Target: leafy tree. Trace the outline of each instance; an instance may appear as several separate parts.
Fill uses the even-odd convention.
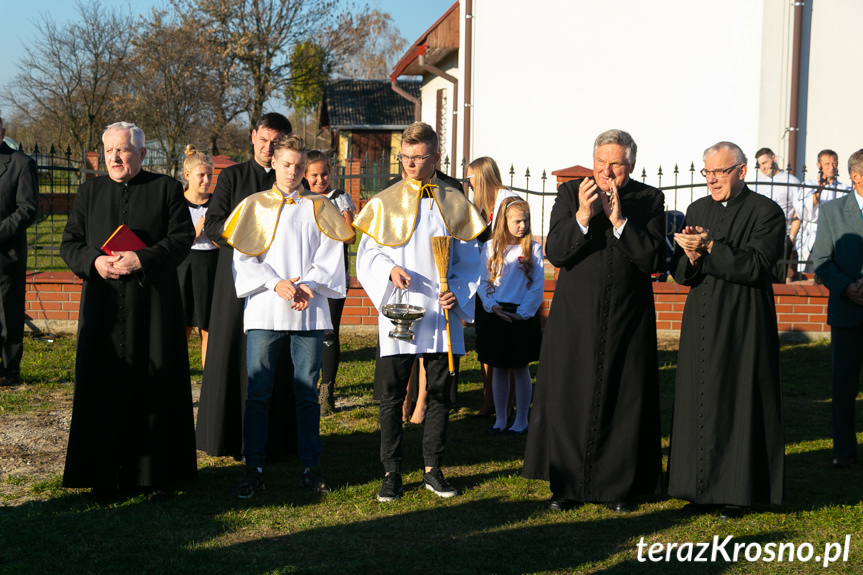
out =
[[[287,103],[301,116],[306,115],[318,106],[323,97],[325,82],[331,67],[330,59],[321,46],[312,41],[306,41],[295,45],[290,57],[293,79],[286,87],[285,94]]]
[[[177,11],[209,31],[209,41],[219,49],[220,56],[236,60],[250,81],[247,111],[252,123],[262,114],[266,102],[275,94],[281,95],[286,85],[295,78],[289,56],[294,46],[311,38],[318,38],[322,31],[333,30],[338,20],[342,0],[171,0]],[[331,52],[331,46],[343,44],[337,35],[328,35],[320,45]]]

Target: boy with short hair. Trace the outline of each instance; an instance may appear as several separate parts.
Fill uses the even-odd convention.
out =
[[[386,472],[377,499],[383,502],[398,500],[402,492],[401,466],[402,456],[402,409],[412,365],[417,356],[423,357],[427,375],[428,407],[424,421],[423,444],[424,471],[423,485],[440,497],[454,497],[458,491],[445,480],[440,467],[444,449],[452,379],[449,375],[444,310],[450,310],[450,327],[453,354],[465,354],[461,320],[472,321],[475,293],[480,277],[480,254],[475,239],[485,228],[483,217],[461,192],[436,179],[435,167],[440,158],[437,135],[428,124],[416,122],[404,130],[399,158],[407,178],[374,196],[353,222],[364,234],[357,253],[357,276],[377,309],[390,301],[396,288],[410,291],[410,304],[424,307],[425,313],[412,327],[416,334],[413,340],[395,340],[387,335],[393,324],[379,313],[379,351],[375,367],[375,397],[380,399],[381,459]],[[453,235],[448,291],[440,293],[439,276],[431,246],[431,237]]]
[[[233,268],[237,297],[245,298],[244,329],[247,335],[246,362],[249,382],[243,423],[245,474],[231,493],[245,499],[264,489],[263,470],[267,437],[269,401],[272,393],[277,360],[283,345],[290,344],[293,367],[292,389],[296,400],[298,454],[304,467],[300,485],[320,495],[330,491],[321,474],[319,460],[321,445],[319,428],[320,412],[317,392],[324,332],[332,328],[327,298],[345,298],[342,241],[354,233],[326,197],[302,189],[302,180],[307,159],[303,139],[291,133],[275,140],[272,165],[277,177],[273,189],[253,194],[237,206],[225,223],[223,235],[234,248]]]

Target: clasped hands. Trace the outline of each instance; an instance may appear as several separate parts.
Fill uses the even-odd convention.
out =
[[[843,291],[843,294],[854,303],[857,305],[863,305],[863,278],[860,278],[855,281],[847,285]]]
[[[700,226],[686,226],[679,233],[675,233],[674,237],[675,241],[683,250],[693,266],[703,255],[708,254],[712,250],[713,242],[713,238],[709,230]]]
[[[282,280],[278,282],[274,289],[279,297],[287,301],[292,301],[291,309],[298,311],[303,311],[309,307],[309,300],[315,297],[311,289],[307,284],[295,284],[300,278],[296,277],[286,280]]]
[[[404,269],[398,266],[392,267],[390,278],[396,288],[404,290],[409,288],[411,277]],[[443,309],[450,310],[454,308],[457,302],[455,295],[450,291],[439,293],[439,303]]]
[[[492,308],[492,312],[496,314],[499,318],[506,322],[511,323],[514,321],[519,321],[523,319],[521,316],[516,313],[512,312],[508,312],[503,310],[502,306],[498,305],[494,305]]]
[[[121,277],[132,274],[141,269],[141,264],[137,254],[133,251],[121,251],[112,256],[105,255],[97,257],[94,263],[97,273],[104,279],[118,279]]]
[[[601,190],[593,178],[584,178],[579,185],[579,206],[575,217],[582,227],[587,228],[591,219],[602,210],[615,229],[619,228],[625,221],[621,211],[617,185],[613,180],[609,180],[610,192],[608,193]]]

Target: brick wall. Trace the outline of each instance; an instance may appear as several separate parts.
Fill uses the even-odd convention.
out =
[[[30,273],[27,282],[26,306],[27,324],[31,330],[55,333],[75,333],[82,282],[70,272]],[[812,337],[828,336],[830,330],[826,323],[828,291],[822,286],[803,284],[774,285],[774,290],[779,330],[784,334],[796,334]],[[657,331],[678,332],[689,288],[672,283],[653,283],[657,320]],[[354,280],[348,292],[341,322],[343,326],[377,325],[377,314],[365,292]],[[540,311],[544,322],[548,314],[555,284],[555,280],[546,280],[544,301]]]

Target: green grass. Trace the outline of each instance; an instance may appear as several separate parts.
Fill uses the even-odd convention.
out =
[[[520,478],[524,439],[488,436],[489,420],[475,417],[482,395],[475,353],[462,360],[459,406],[451,413],[445,464],[447,476],[462,494],[446,501],[421,488],[421,426],[405,426],[405,496],[395,504],[379,504],[375,498],[381,475],[376,409],[371,396],[375,336],[352,333],[345,336],[337,395],[351,405],[322,421],[324,471],[335,492],[321,500],[298,489],[298,460],[267,468],[267,491],[248,501],[231,500],[226,493],[242,473],[240,464],[227,458],[199,457],[199,480],[179,488],[166,503],[155,505],[140,496],[97,503],[83,491],[61,489],[57,477],[36,482],[24,477],[4,477],[5,484],[30,491],[34,501],[0,508],[0,573],[499,573],[708,574],[731,573],[860,573],[863,569],[863,490],[863,464],[844,472],[830,469],[829,402],[830,352],[825,341],[782,348],[787,446],[785,504],[777,507],[759,507],[741,520],[725,523],[712,516],[689,518],[680,512],[682,501],[658,497],[641,502],[635,513],[620,517],[595,504],[553,515],[542,508],[549,495],[547,484]],[[826,569],[814,562],[772,563],[758,562],[654,563],[638,561],[638,542],[707,542],[732,534],[734,543],[811,543],[817,556],[828,542],[844,542],[846,533],[851,535],[849,562],[835,562]],[[659,356],[664,445],[666,454],[677,352],[663,349]],[[70,384],[49,381],[51,372],[67,378],[72,366],[72,353],[62,352],[51,369],[31,379],[25,368],[25,394],[37,396],[44,386],[60,386],[70,392]],[[195,337],[191,349],[193,381],[201,379]],[[28,339],[25,359],[46,344]],[[50,349],[72,349],[73,343],[57,340]],[[31,410],[42,409],[35,398]]]

